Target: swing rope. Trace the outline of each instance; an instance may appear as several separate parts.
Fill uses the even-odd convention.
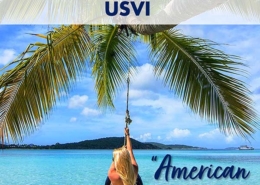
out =
[[[130,62],[128,62],[128,69],[127,84],[127,97],[126,106],[126,110],[125,125],[126,123],[125,128],[128,128],[128,124],[129,126],[132,121],[130,117],[129,110],[128,110],[129,94],[130,77]],[[125,134],[124,142],[124,146],[126,146],[126,136]]]

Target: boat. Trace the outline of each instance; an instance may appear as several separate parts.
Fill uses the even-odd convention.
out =
[[[254,148],[253,147],[249,147],[246,145],[242,145],[237,149],[242,150],[254,150]]]

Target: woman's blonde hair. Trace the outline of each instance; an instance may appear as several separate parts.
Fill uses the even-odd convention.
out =
[[[133,166],[131,161],[130,154],[127,149],[123,146],[123,147],[116,149],[113,152],[113,157],[116,170],[120,177],[124,185],[134,185],[136,180],[136,179]]]

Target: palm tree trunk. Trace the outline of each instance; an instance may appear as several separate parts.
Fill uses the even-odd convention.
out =
[[[172,0],[167,4],[163,10],[162,10],[155,16],[150,17],[150,20],[154,20],[152,21],[156,23],[158,24],[145,25],[142,25],[142,22],[135,16],[131,17],[130,15],[127,19],[128,23],[129,28],[130,27],[138,33],[145,35],[150,35],[156,33],[173,28],[174,26],[204,12],[212,9],[228,1],[229,0],[176,0]],[[158,25],[159,19],[160,18],[164,17],[164,22],[165,20],[168,22],[174,24],[162,25]]]

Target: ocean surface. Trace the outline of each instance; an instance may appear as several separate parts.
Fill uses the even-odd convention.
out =
[[[133,150],[139,166],[139,173],[142,178],[144,185],[220,185],[260,185],[260,150],[247,151],[231,150],[210,150],[188,151],[162,150]],[[108,169],[111,163],[112,155],[112,150],[20,150],[11,149],[0,151],[0,184],[3,185],[103,185],[106,178]],[[241,178],[237,179],[224,178],[218,179],[209,179],[205,174],[202,180],[198,178],[193,180],[192,179],[184,180],[183,178],[171,179],[171,170],[169,170],[169,178],[167,182],[165,179],[165,170],[163,170],[159,180],[155,180],[154,175],[156,171],[159,167],[162,161],[167,154],[171,155],[172,165],[181,168],[186,167],[190,169],[194,166],[200,169],[201,165],[211,167],[213,171],[218,166],[224,167],[235,165],[235,169],[239,168],[244,168],[247,172],[250,171],[250,176],[246,179]],[[157,156],[157,160],[152,162],[152,156]]]

